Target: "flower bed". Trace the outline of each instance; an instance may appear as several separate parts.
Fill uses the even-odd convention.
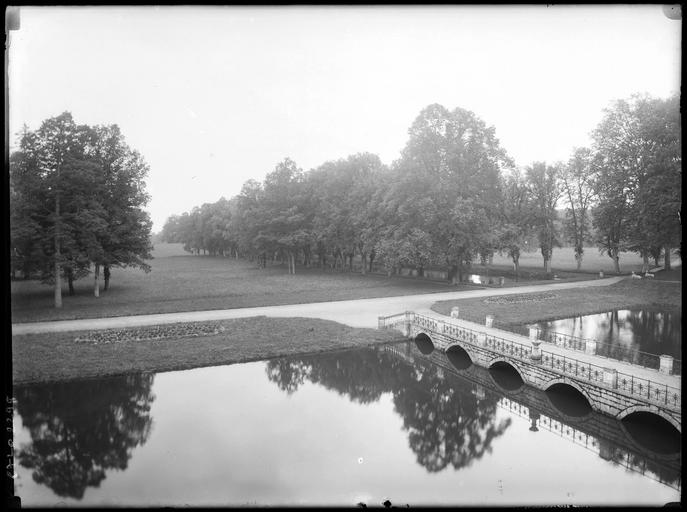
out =
[[[142,341],[159,340],[171,338],[177,338],[215,335],[224,332],[225,328],[219,323],[195,322],[191,323],[178,323],[137,328],[111,329],[96,331],[90,331],[73,339],[77,343],[116,343],[126,341]]]
[[[558,294],[546,292],[542,293],[526,294],[521,294],[489,297],[483,300],[484,303],[491,304],[512,304],[530,302],[535,302],[557,298]]]

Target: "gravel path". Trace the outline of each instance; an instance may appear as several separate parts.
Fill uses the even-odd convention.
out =
[[[438,301],[547,291],[595,286],[607,286],[621,281],[625,276],[584,281],[576,281],[508,288],[493,288],[465,291],[445,292],[402,296],[289,305],[155,314],[90,319],[21,323],[11,325],[13,335],[133,327],[183,322],[210,321],[258,316],[281,317],[301,317],[316,318],[335,321],[354,327],[377,328],[377,316],[386,316],[409,310],[421,313],[430,312],[431,305]]]

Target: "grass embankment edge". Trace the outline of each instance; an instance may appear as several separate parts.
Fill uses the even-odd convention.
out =
[[[295,355],[304,355],[391,343],[403,340],[400,332],[351,327],[332,321],[307,318],[273,318],[260,316],[212,322],[224,326],[224,332],[213,335],[164,339],[112,342],[83,342],[76,339],[84,336],[84,331],[72,332],[18,335],[13,337],[13,385],[20,385],[114,376],[141,372],[156,373],[248,362]]]
[[[497,323],[504,326],[549,321],[622,309],[641,309],[657,311],[681,311],[681,283],[626,279],[617,283],[607,286],[545,291],[541,293],[523,294],[494,297],[440,301],[431,306],[432,311],[449,316],[452,307],[459,306],[459,316],[471,320],[483,322],[486,315],[493,315]]]

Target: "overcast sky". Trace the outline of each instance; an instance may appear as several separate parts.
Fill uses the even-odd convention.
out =
[[[460,106],[472,111],[495,128],[501,144],[521,167],[537,160],[567,160],[573,147],[589,144],[589,134],[610,102],[640,92],[663,98],[680,90],[681,20],[669,19],[660,5],[609,6],[355,7],[72,7],[21,7],[21,29],[11,33],[9,56],[10,142],[24,123],[35,130],[43,120],[69,110],[78,124],[119,124],[130,146],[140,151],[150,166],[147,189],[152,196],[149,209],[157,232],[169,215],[183,213],[194,206],[239,194],[242,184],[251,177],[260,181],[287,155],[306,171],[327,161],[366,151],[376,153],[387,165],[397,158],[407,139],[407,130],[422,108],[436,102],[450,109]]]

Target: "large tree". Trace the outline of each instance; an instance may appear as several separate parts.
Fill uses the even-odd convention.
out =
[[[592,164],[592,157],[591,150],[587,148],[574,148],[572,156],[562,171],[560,176],[564,197],[566,201],[566,217],[564,225],[567,239],[573,246],[578,271],[581,267],[585,244],[590,238],[590,230],[591,226],[590,211],[594,193],[593,182],[594,178]]]
[[[387,193],[387,201],[392,211],[407,223],[407,228],[415,227],[428,233],[432,237],[436,260],[448,265],[450,269],[450,279],[454,279],[456,274],[461,278],[464,269],[478,253],[495,249],[495,240],[489,230],[498,214],[501,168],[512,163],[495,136],[495,130],[470,111],[460,108],[450,111],[441,105],[433,104],[422,110],[409,129],[409,139],[395,167],[398,177]]]
[[[595,191],[598,202],[594,217],[594,226],[597,232],[597,242],[601,250],[609,255],[614,261],[616,272],[619,272],[619,252],[632,249],[645,257],[645,267],[649,254],[656,254],[657,247],[663,247],[666,255],[666,268],[670,268],[670,249],[681,242],[681,229],[679,215],[681,207],[681,144],[679,102],[677,96],[666,100],[636,95],[629,99],[616,101],[604,111],[604,117],[593,133],[594,164],[596,169]]]
[[[526,169],[526,176],[529,188],[533,224],[537,232],[538,240],[544,263],[544,269],[546,273],[551,273],[551,261],[554,246],[560,245],[555,221],[557,217],[556,206],[562,192],[560,181],[561,164],[548,165],[544,162],[535,162]]]
[[[527,238],[531,235],[533,219],[530,197],[530,190],[526,180],[519,169],[515,168],[503,175],[501,210],[501,218],[496,230],[498,250],[507,254],[513,260],[516,281],[519,281],[519,261],[522,250],[526,247]]]
[[[10,158],[11,207],[11,249],[15,266],[21,266],[27,276],[39,272],[44,282],[54,284],[55,307],[62,308],[62,277],[66,276],[72,294],[74,280],[87,274],[92,263],[96,271],[95,294],[98,295],[97,269],[104,265],[107,280],[110,266],[135,266],[150,270],[144,260],[150,258],[150,218],[143,208],[148,199],[144,181],[148,168],[140,155],[126,146],[116,125],[104,127],[77,126],[70,113],[66,112],[59,116],[45,120],[35,133],[25,128],[20,135],[19,148]]]

